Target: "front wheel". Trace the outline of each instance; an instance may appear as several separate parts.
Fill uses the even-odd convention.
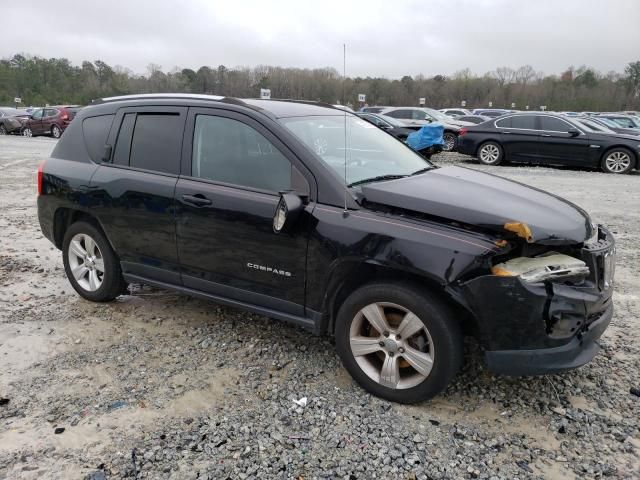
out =
[[[340,308],[336,325],[336,347],[344,365],[351,375],[364,389],[377,396],[400,403],[413,403],[429,399],[441,392],[452,380],[462,363],[462,335],[460,327],[445,304],[424,291],[407,284],[380,284],[367,285],[357,290],[348,297]]]
[[[478,150],[478,154],[477,156],[480,163],[487,165],[499,165],[503,161],[504,157],[504,153],[501,145],[493,141],[489,141],[482,144]]]
[[[33,135],[33,133],[31,129],[27,127],[23,129],[22,134],[25,137],[32,137]]]
[[[52,137],[58,139],[61,137],[62,131],[57,125],[53,125],[51,129],[51,133]]]
[[[628,173],[633,169],[635,161],[632,154],[629,150],[622,148],[615,148],[605,153],[601,163],[602,170],[607,173],[622,174]]]
[[[7,135],[7,131],[5,125],[0,125],[0,135]]]
[[[121,271],[119,262],[109,243],[100,230],[90,223],[78,222],[71,225],[65,234],[63,242],[63,261],[66,274],[74,289],[85,299],[96,302],[105,302],[113,300],[125,290],[125,284]]]
[[[443,136],[444,145],[443,146],[443,150],[449,152],[455,150],[457,146],[457,135],[453,133],[449,132],[445,132]]]

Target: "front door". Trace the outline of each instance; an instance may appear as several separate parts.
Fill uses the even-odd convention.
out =
[[[274,234],[272,223],[280,192],[293,190],[305,196],[309,190],[309,182],[301,172],[304,168],[287,148],[270,132],[250,117],[229,111],[203,108],[190,109],[187,122],[181,176],[176,187],[178,253],[184,286],[246,303],[297,315],[304,315],[305,275],[308,228],[310,224],[309,207],[304,211],[291,232]]]
[[[540,158],[541,162],[549,164],[554,164],[584,166],[591,166],[593,153],[590,149],[588,137],[586,134],[578,130],[577,127],[557,117],[545,116],[540,116]],[[579,132],[576,136],[568,133],[571,130]]]
[[[31,130],[34,135],[43,133],[42,128],[42,120],[44,113],[44,109],[38,109],[34,110],[28,123],[28,126]]]

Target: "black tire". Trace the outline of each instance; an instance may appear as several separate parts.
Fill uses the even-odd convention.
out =
[[[88,300],[95,302],[106,302],[111,301],[126,291],[126,283],[123,278],[119,261],[103,233],[93,225],[82,220],[71,225],[65,233],[62,247],[63,261],[66,274],[71,284],[79,295]],[[93,291],[88,290],[82,286],[74,276],[71,270],[69,250],[72,239],[79,234],[83,234],[88,236],[94,241],[98,248],[103,262],[104,270],[100,287]]]
[[[480,145],[478,149],[477,156],[479,162],[485,165],[497,165],[501,164],[504,160],[504,151],[502,147],[498,142],[494,141],[487,141]],[[485,156],[484,150],[488,150]]]
[[[632,151],[622,147],[618,147],[607,151],[603,155],[601,161],[601,168],[605,173],[618,174],[626,174],[631,172],[635,166],[636,162],[636,159]],[[622,163],[626,157],[628,163]],[[618,160],[613,160],[618,157]]]
[[[51,136],[54,138],[58,139],[61,137],[62,133],[62,131],[57,125],[53,125],[51,128]]]
[[[7,131],[5,125],[3,124],[1,125],[0,126],[0,135],[7,135]]]
[[[23,127],[22,133],[21,131],[22,136],[30,138],[34,136],[32,131],[30,128],[26,127],[24,129]]]
[[[375,283],[364,286],[352,293],[341,306],[337,315],[335,333],[336,349],[345,367],[358,384],[371,393],[381,398],[400,403],[413,403],[430,399],[443,391],[455,376],[462,364],[463,358],[463,336],[460,326],[448,306],[434,295],[408,284]],[[394,304],[402,307],[415,314],[426,328],[433,343],[433,363],[429,374],[417,385],[406,388],[392,388],[385,386],[374,380],[361,368],[351,350],[350,335],[352,324],[361,310],[368,305],[379,302]],[[402,357],[400,349],[397,357]]]
[[[450,152],[454,152],[457,148],[457,134],[456,134],[452,132],[445,132],[443,135],[444,144],[443,147],[443,151]]]

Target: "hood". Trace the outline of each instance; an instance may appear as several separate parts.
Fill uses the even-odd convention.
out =
[[[532,237],[529,241],[544,244],[571,244],[580,243],[591,237],[593,229],[588,214],[577,206],[555,195],[496,176],[465,168],[452,166],[434,169],[423,174],[394,180],[362,185],[362,192],[367,201],[418,212],[491,230],[497,233],[508,234],[504,228],[506,223],[523,223],[528,226]]]

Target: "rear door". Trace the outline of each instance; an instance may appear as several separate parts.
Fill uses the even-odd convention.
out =
[[[183,158],[182,174],[176,188],[178,250],[184,286],[243,302],[297,315],[303,315],[306,272],[307,238],[311,207],[305,209],[291,232],[277,234],[272,230],[273,219],[280,192],[293,190],[307,196],[313,176],[303,176],[304,168],[293,154],[264,126],[246,115],[212,108],[192,108],[189,113]]]
[[[592,153],[589,146],[589,140],[587,135],[572,124],[560,118],[546,115],[539,117],[540,121],[540,159],[541,163],[583,166],[590,166],[592,163]],[[571,129],[580,133],[574,136],[569,133]]]
[[[51,133],[51,127],[55,124],[57,119],[57,115],[59,114],[59,110],[52,108],[46,108],[42,119],[41,128],[41,133]]]
[[[91,179],[92,201],[91,208],[103,227],[120,258],[124,273],[173,284],[181,283],[177,254],[174,193],[179,173],[184,129],[187,107],[129,107],[120,109],[115,119],[107,143],[113,148],[108,162],[103,162]]]
[[[536,116],[532,115],[516,115],[495,120],[495,125],[500,133],[502,143],[506,156],[509,161],[520,162],[537,162],[539,159],[539,139],[540,133],[537,126]]]

